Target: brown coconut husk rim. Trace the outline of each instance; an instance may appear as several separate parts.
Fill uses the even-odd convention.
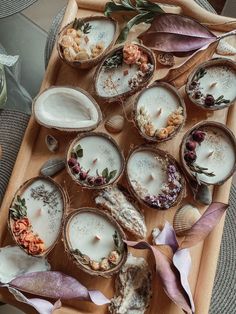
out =
[[[171,208],[180,204],[183,198],[185,190],[185,179],[181,169],[176,159],[169,153],[165,151],[159,149],[153,146],[148,144],[144,144],[144,145],[139,146],[130,151],[129,155],[127,158],[126,167],[125,172],[128,184],[128,188],[131,193],[139,202],[147,207],[156,209],[161,210],[167,210]],[[170,163],[174,165],[178,171],[181,177],[181,180],[180,180],[182,188],[181,189],[178,196],[174,202],[173,202],[169,208],[165,208],[153,206],[141,198],[137,192],[135,190],[130,181],[128,173],[128,165],[130,157],[135,153],[141,151],[149,151],[156,154],[158,156],[163,159],[167,158],[170,162]]]
[[[102,59],[107,52],[112,48],[115,43],[116,39],[118,35],[118,22],[113,19],[109,17],[101,16],[90,16],[88,17],[80,18],[84,23],[96,20],[98,21],[101,20],[108,20],[112,22],[114,24],[115,28],[115,33],[113,39],[106,49],[105,47],[103,52],[96,57],[91,59],[78,61],[70,61],[66,60],[63,54],[63,50],[59,42],[60,39],[62,35],[64,35],[67,29],[72,27],[74,21],[73,21],[69,23],[65,26],[62,29],[58,34],[57,39],[57,43],[56,45],[59,57],[62,61],[71,66],[75,68],[85,69],[89,69],[97,65]]]
[[[194,78],[194,77],[198,71],[202,68],[208,68],[214,66],[227,66],[231,68],[235,71],[235,75],[236,73],[236,62],[230,59],[222,58],[215,58],[200,64],[200,65],[195,68],[188,78],[185,88],[186,93],[189,99],[192,103],[205,110],[213,111],[218,110],[220,110],[228,107],[234,104],[236,100],[236,95],[235,97],[232,101],[226,104],[222,105],[215,105],[210,107],[203,104],[201,104],[194,99],[191,94],[189,87]]]
[[[33,101],[32,106],[32,111],[35,118],[38,123],[43,126],[50,129],[56,129],[61,131],[70,132],[82,132],[91,131],[97,128],[102,121],[103,117],[100,107],[96,101],[88,92],[81,88],[73,86],[66,85],[64,86],[51,86],[38,94]],[[45,92],[51,89],[57,89],[64,88],[68,88],[76,90],[85,95],[92,102],[98,113],[98,119],[97,124],[91,127],[77,128],[70,128],[56,127],[50,126],[46,124],[41,121],[39,121],[35,112],[35,104],[39,97]]]
[[[136,87],[116,96],[105,96],[105,97],[100,95],[97,89],[97,83],[99,75],[102,69],[103,65],[107,58],[111,57],[112,56],[117,52],[124,49],[124,44],[114,48],[109,52],[105,55],[100,64],[97,66],[96,71],[94,77],[94,88],[96,96],[101,100],[102,100],[109,103],[110,102],[120,102],[133,95],[147,86],[147,85],[152,79],[154,75],[156,67],[156,61],[154,53],[148,48],[146,46],[139,44],[135,42],[134,44],[140,48],[141,50],[147,54],[150,62],[153,66],[153,70],[151,74],[150,74]]]
[[[30,253],[22,246],[17,242],[14,234],[12,230],[12,224],[13,220],[10,215],[10,210],[9,210],[8,219],[8,228],[11,235],[14,240],[18,246],[22,249],[29,255],[36,257],[44,257],[48,255],[52,250],[58,242],[60,239],[63,224],[66,211],[67,211],[68,201],[65,193],[62,187],[55,181],[49,177],[43,176],[38,176],[30,179],[26,181],[19,187],[14,196],[10,206],[9,209],[11,208],[14,204],[16,200],[17,196],[21,196],[24,191],[34,182],[38,180],[45,180],[49,182],[55,186],[60,193],[62,197],[63,207],[63,212],[61,220],[61,226],[55,241],[54,242],[49,248],[40,254],[36,255]]]
[[[218,122],[212,121],[204,121],[195,125],[190,129],[186,132],[181,143],[180,150],[180,159],[182,167],[187,176],[192,179],[196,181],[196,179],[193,175],[184,159],[184,153],[186,141],[187,141],[191,133],[196,130],[201,130],[201,128],[207,127],[211,127],[220,129],[222,131],[229,137],[234,148],[235,155],[236,157],[236,139],[232,131],[227,127],[223,124]],[[236,170],[236,159],[234,165],[234,166],[226,178],[214,184],[210,184],[201,180],[199,180],[201,184],[212,185],[221,185],[226,181],[233,175]]]
[[[118,181],[122,175],[124,171],[125,165],[125,160],[124,156],[115,140],[112,137],[105,133],[99,132],[87,132],[89,133],[84,133],[80,134],[74,139],[70,142],[69,146],[66,153],[66,161],[65,163],[67,172],[74,182],[80,186],[84,189],[96,190],[103,189],[111,185],[112,185]],[[101,136],[110,141],[111,143],[116,149],[119,152],[121,160],[121,168],[119,174],[116,179],[103,185],[96,185],[92,186],[85,184],[84,184],[75,178],[75,177],[71,171],[71,169],[68,165],[68,161],[71,155],[72,150],[76,143],[81,139],[90,136]]]
[[[150,142],[152,142],[161,143],[170,140],[179,132],[180,132],[184,125],[186,120],[186,107],[183,99],[177,89],[171,85],[165,82],[159,82],[157,81],[152,84],[142,91],[140,92],[135,101],[133,109],[133,117],[135,124],[136,127],[140,135],[145,139]],[[164,87],[170,91],[175,95],[178,100],[179,104],[183,109],[183,115],[184,119],[182,123],[175,129],[175,131],[170,134],[167,138],[163,139],[159,139],[158,137],[154,136],[149,136],[142,132],[138,124],[137,118],[137,114],[138,104],[140,98],[147,90],[159,86]]]
[[[99,270],[97,271],[92,269],[88,266],[78,261],[78,260],[75,255],[71,252],[71,247],[68,235],[68,229],[71,221],[74,216],[78,215],[81,213],[93,213],[102,216],[112,224],[118,232],[121,238],[122,239],[126,240],[126,236],[123,230],[113,217],[109,214],[96,208],[84,207],[76,210],[75,210],[68,215],[65,220],[63,230],[63,239],[66,252],[73,260],[77,267],[87,273],[94,276],[101,276],[107,278],[108,278],[120,271],[121,267],[123,266],[126,261],[128,252],[127,246],[124,242],[124,249],[122,253],[122,256],[118,264],[111,268],[105,271]]]

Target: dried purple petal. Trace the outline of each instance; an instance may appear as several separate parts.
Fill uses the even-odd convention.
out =
[[[215,104],[215,99],[213,95],[207,94],[204,101],[204,105],[208,107],[214,106]]]

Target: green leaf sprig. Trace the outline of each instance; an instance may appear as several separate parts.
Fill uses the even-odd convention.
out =
[[[17,220],[27,217],[27,211],[26,202],[24,198],[23,199],[18,195],[15,202],[14,203],[12,208],[10,208],[10,215],[12,219]]]
[[[215,100],[215,105],[220,105],[222,103],[227,103],[225,104],[230,103],[230,100],[224,99],[224,96],[222,95],[220,96],[216,99]]]
[[[78,145],[77,145],[73,152],[74,153],[75,153],[77,158],[82,158],[83,156],[83,150],[80,144]]]
[[[121,254],[124,248],[124,245],[119,236],[117,231],[115,231],[115,233],[113,235],[113,239],[116,251],[120,254]]]
[[[202,68],[200,68],[195,75],[194,80],[196,81],[200,81],[198,80],[205,76],[206,72],[207,73],[206,69]]]
[[[76,17],[73,23],[72,28],[77,29],[75,30],[80,30],[85,34],[89,34],[92,27],[87,21],[87,23],[85,22],[81,19],[78,19]]]
[[[106,177],[106,180],[107,184],[110,180],[114,178],[117,172],[117,170],[112,170],[114,171],[109,172],[108,168],[106,168],[102,171],[102,175],[105,179]]]
[[[120,0],[120,2],[118,2],[114,0],[112,0],[106,4],[104,12],[105,16],[110,16],[113,14],[111,13],[126,11],[132,12],[136,15],[130,19],[127,23],[125,27],[121,30],[120,34],[117,40],[117,43],[121,43],[126,40],[127,37],[129,32],[132,27],[139,24],[143,22],[146,23],[151,23],[153,19],[156,15],[165,13],[161,7],[157,4],[151,2],[147,0],[137,0],[134,4],[129,0]]]

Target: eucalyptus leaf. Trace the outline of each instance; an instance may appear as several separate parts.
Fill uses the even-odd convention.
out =
[[[114,178],[117,173],[117,170],[114,170],[110,172],[109,177],[109,181]]]
[[[107,178],[109,173],[108,168],[105,168],[102,172],[102,176],[106,178]]]
[[[80,144],[78,145],[77,146],[75,150],[75,152],[78,158],[79,156],[79,158],[83,157],[83,150]]]

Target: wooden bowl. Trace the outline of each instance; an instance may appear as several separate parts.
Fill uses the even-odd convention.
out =
[[[135,101],[134,105],[133,114],[133,118],[140,135],[148,141],[150,142],[154,142],[159,143],[167,141],[173,138],[182,128],[185,122],[186,118],[186,109],[185,104],[183,99],[176,88],[169,84],[164,82],[155,82],[142,91],[141,91]],[[138,106],[140,98],[148,91],[156,87],[161,87],[165,88],[171,92],[179,102],[179,107],[181,107],[182,108],[183,122],[177,126],[173,132],[167,137],[163,139],[159,138],[156,136],[150,136],[144,133],[141,129],[139,125],[138,118]],[[157,93],[158,95],[158,90]]]
[[[125,45],[118,45],[120,46],[114,48],[107,54],[106,55],[98,66],[95,73],[94,78],[94,87],[96,96],[103,101],[108,102],[117,102],[125,100],[128,97],[134,94],[144,88],[150,82],[153,77],[156,67],[156,62],[155,57],[152,51],[146,47],[142,45],[135,43],[133,44],[138,47],[140,51],[146,54],[149,62],[153,67],[149,74],[147,74],[145,78],[139,83],[137,87],[131,88],[126,86],[127,91],[113,95],[102,95],[99,91],[98,86],[99,78],[101,73],[104,68],[104,63],[113,56],[117,54],[118,53],[122,54],[123,49]],[[136,65],[130,65],[126,70],[122,71],[122,78],[118,77],[118,81],[121,82],[124,75],[125,78],[126,76],[127,75],[123,72],[125,71],[131,71],[130,69]],[[119,65],[118,67],[113,69],[111,74],[107,75],[109,78],[114,75],[116,69],[120,67]],[[123,67],[124,63],[122,60],[122,65]],[[116,91],[116,88],[112,87],[115,91]],[[129,74],[128,72],[127,76],[128,79]]]
[[[115,42],[118,34],[118,24],[114,19],[103,16],[89,16],[91,17],[86,17],[78,19],[84,23],[88,23],[93,21],[97,22],[101,21],[102,22],[109,22],[113,24],[115,28],[114,35],[112,40],[102,52],[97,56],[90,59],[77,61],[78,60],[72,61],[70,61],[65,58],[63,53],[63,49],[60,43],[60,40],[62,36],[66,34],[67,29],[72,28],[74,21],[68,24],[63,28],[62,29],[58,35],[57,42],[57,48],[58,54],[61,60],[67,64],[75,68],[88,69],[93,67],[97,65],[102,59],[107,52],[111,49]],[[101,34],[107,29],[103,27]],[[87,36],[89,39],[89,34]]]
[[[82,257],[79,258],[77,254],[73,253],[73,248],[68,235],[69,231],[69,227],[70,223],[74,217],[82,213],[90,213],[95,214],[101,216],[110,222],[115,228],[115,229],[119,234],[120,238],[125,240],[126,236],[124,232],[120,226],[114,218],[113,218],[107,213],[96,208],[89,208],[85,207],[73,211],[67,216],[64,224],[63,233],[63,237],[66,251],[76,264],[78,268],[91,275],[96,276],[100,276],[108,278],[120,271],[121,267],[123,266],[126,261],[127,257],[127,246],[123,241],[123,248],[122,255],[117,265],[114,266],[107,270],[94,270],[86,263],[89,262]]]
[[[122,152],[121,152],[119,147],[113,138],[105,133],[99,132],[86,132],[88,133],[83,133],[79,135],[70,143],[66,153],[66,158],[67,162],[66,163],[66,169],[68,173],[74,182],[84,188],[91,189],[102,189],[112,184],[113,184],[119,180],[123,173],[125,165],[125,160]],[[90,136],[95,136],[102,137],[108,140],[111,144],[119,153],[121,161],[121,167],[119,172],[118,175],[116,175],[115,179],[103,184],[99,185],[90,185],[85,181],[81,181],[75,177],[75,176],[72,171],[72,169],[68,164],[68,162],[71,157],[73,149],[77,142],[83,138],[88,137],[92,137]]]
[[[196,181],[196,177],[195,177],[193,172],[191,171],[184,158],[184,154],[186,150],[186,146],[185,146],[187,141],[190,137],[193,131],[205,129],[203,128],[214,128],[218,129],[222,132],[225,133],[230,140],[231,141],[236,157],[236,140],[234,135],[230,129],[223,124],[218,122],[212,121],[204,121],[195,125],[189,130],[186,133],[183,138],[180,148],[180,159],[182,167],[187,176],[192,179]],[[236,169],[236,158],[234,164],[234,165],[231,170],[225,178],[213,184],[216,185],[221,185],[226,181],[232,176]],[[209,185],[214,183],[210,183],[203,181],[205,180],[197,179],[198,184],[204,184]]]
[[[201,69],[205,69],[217,66],[224,66],[234,70],[236,76],[236,62],[233,61],[229,59],[223,58],[217,58],[210,60],[203,63],[196,67],[195,69],[188,78],[188,80],[185,89],[186,89],[186,93],[191,102],[201,108],[205,110],[209,110],[213,111],[216,110],[220,110],[230,106],[234,104],[236,100],[236,91],[235,93],[235,97],[227,103],[223,103],[219,105],[215,104],[210,106],[205,105],[205,98],[199,97],[201,98],[197,99],[193,96],[196,95],[197,87],[193,88],[192,86],[192,82],[199,82],[196,79],[197,76],[200,75],[200,71],[204,71]],[[235,88],[234,83],[232,86],[228,86],[228,88],[231,88],[235,90]],[[225,82],[228,84],[232,84],[232,82]]]
[[[148,207],[163,210],[165,210],[177,205],[180,204],[181,201],[183,197],[185,189],[185,180],[179,165],[178,164],[174,157],[165,151],[159,149],[153,146],[149,145],[142,145],[138,147],[137,147],[131,151],[127,159],[126,168],[126,177],[128,182],[128,186],[130,191],[139,202]],[[136,153],[139,152],[143,152],[145,151],[153,153],[162,160],[168,160],[170,164],[174,166],[177,171],[179,178],[180,188],[177,197],[167,206],[169,207],[164,207],[163,204],[155,204],[151,203],[141,196],[141,191],[138,191],[133,185],[129,176],[128,169],[129,162],[130,158]],[[155,195],[156,197],[160,195],[160,193],[157,195]],[[145,198],[149,193],[145,195],[144,194]],[[155,181],[155,178],[151,178],[154,179]]]
[[[64,219],[64,215],[68,204],[66,195],[64,191],[60,185],[50,178],[48,177],[37,176],[23,183],[21,187],[17,191],[13,199],[9,210],[8,221],[8,227],[11,234],[17,245],[19,245],[27,254],[38,257],[45,256],[51,251],[59,240]],[[37,209],[35,213],[31,213],[31,217],[37,215],[41,216],[43,213],[42,209],[45,206],[49,205],[50,197],[44,202],[42,198],[43,192],[33,194],[36,196],[29,195],[29,189],[33,184],[35,191],[37,187],[36,184],[37,181],[41,181],[41,187],[44,181],[44,187],[46,183],[52,187],[53,185],[58,192],[58,196],[62,201],[62,205],[60,210],[55,208],[58,206],[58,202],[51,207],[47,207],[47,216],[46,221],[50,221],[51,218],[50,226],[48,225],[51,233],[53,229],[53,225],[55,217],[58,212],[62,211],[61,217],[61,221],[60,225],[56,231],[57,234],[53,243],[40,253],[39,249],[37,252],[37,247],[34,248],[33,242],[29,240],[22,240],[25,239],[27,222],[25,221],[26,219],[29,221],[29,225],[27,229],[27,233],[40,236],[40,232],[35,230],[31,228],[31,223],[26,211],[25,215],[22,215],[23,211],[21,209],[19,212],[19,207],[17,204],[25,199],[26,209],[31,196],[35,203],[41,199],[42,207]],[[37,204],[31,204],[30,210],[32,211]],[[25,193],[23,192],[27,193],[27,199],[20,197]],[[54,213],[50,216],[50,211],[54,211]],[[42,232],[42,235],[45,236],[45,232]],[[52,201],[53,196],[51,194],[51,199]],[[17,219],[13,219],[14,216]]]

